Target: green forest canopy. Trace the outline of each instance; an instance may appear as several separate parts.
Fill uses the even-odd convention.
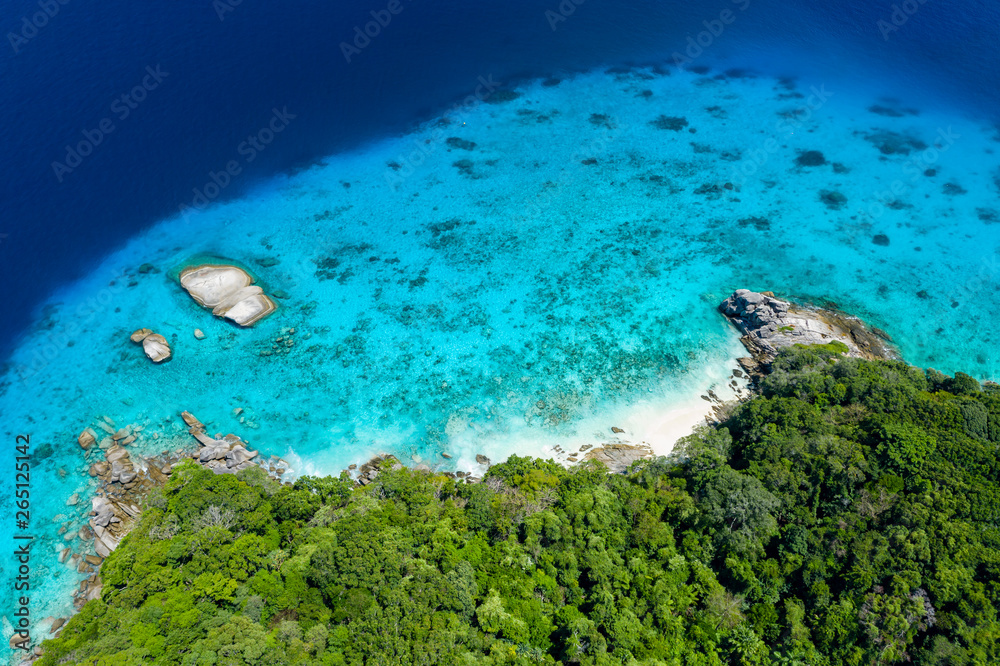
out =
[[[435,473],[384,470],[370,486],[356,488],[348,478],[304,478],[287,488],[267,479],[258,468],[220,477],[191,463],[178,466],[168,484],[150,497],[139,524],[102,566],[103,594],[70,620],[59,638],[47,641],[39,665],[203,664],[279,666],[285,664],[472,664],[868,665],[910,662],[922,665],[1000,664],[1000,462],[1000,389],[959,373],[954,378],[897,362],[849,359],[830,348],[801,348],[782,353],[759,396],[735,409],[723,423],[685,438],[671,457],[636,464],[628,475],[609,475],[601,468],[514,457],[491,468],[480,484],[465,484]]]

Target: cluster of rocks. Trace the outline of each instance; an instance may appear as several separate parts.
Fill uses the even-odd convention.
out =
[[[353,478],[358,485],[365,486],[375,480],[381,471],[402,469],[404,465],[393,455],[383,453],[375,456],[362,465],[352,464],[344,471]],[[427,464],[417,455],[412,455],[411,459],[415,464],[410,469],[419,472],[432,472],[440,474],[449,478],[463,480],[469,483],[476,483],[481,480],[481,476],[463,470],[451,471],[437,471]],[[476,454],[476,463],[487,468],[492,464],[490,459],[482,454]],[[442,458],[451,459],[450,455],[442,453]]]
[[[89,451],[96,442],[100,450],[106,450],[116,446],[127,446],[136,442],[142,431],[142,426],[127,426],[123,428],[117,428],[113,420],[109,417],[105,416],[96,423],[96,428],[88,426],[79,434],[77,439],[78,443],[85,451]],[[107,435],[98,440],[97,430],[103,431]]]
[[[403,464],[394,456],[386,454],[378,454],[367,462],[361,465],[359,470],[357,465],[353,464],[348,467],[349,473],[357,470],[357,474],[356,483],[363,486],[369,484],[376,479],[380,471],[386,469],[395,471],[403,468]]]
[[[130,339],[134,342],[142,345],[144,351],[148,358],[155,363],[160,363],[170,358],[172,354],[171,349],[165,337],[147,328],[140,328],[131,334]]]
[[[771,364],[781,349],[797,345],[827,344],[837,340],[847,346],[849,356],[868,358],[894,358],[895,354],[888,344],[888,336],[878,329],[870,328],[857,318],[832,310],[806,306],[798,306],[776,298],[772,292],[755,292],[741,288],[720,304],[719,309],[743,334],[741,341],[750,353],[751,357],[738,359],[740,364],[753,379],[769,373]]]
[[[204,424],[189,412],[185,411],[180,415],[188,427],[188,432],[203,446],[196,454],[197,461],[217,474],[227,473],[234,474],[241,470],[256,466],[254,459],[258,457],[259,453],[248,449],[246,443],[237,436],[233,434],[210,436],[206,433]]]
[[[259,351],[259,356],[265,357],[275,355],[288,354],[292,352],[295,347],[295,338],[296,328],[292,327],[283,327],[277,336],[272,340],[269,348]]]
[[[92,498],[91,517],[89,523],[94,535],[94,547],[99,557],[104,558],[117,548],[121,541],[141,512],[140,507],[128,499],[114,499],[99,496]]]
[[[575,463],[579,461],[579,456],[593,447],[589,443],[581,446],[579,450],[576,452],[569,453],[563,449],[560,445],[555,445],[553,448],[555,452],[561,456],[566,456],[566,460],[571,463]],[[612,430],[615,433],[619,433],[624,432],[621,428],[613,427]]]
[[[116,429],[112,420],[105,416],[96,426],[108,434],[97,446],[104,458],[91,462],[87,473],[101,483],[92,500],[88,527],[81,528],[81,538],[92,539],[96,556],[85,555],[82,559],[98,569],[103,559],[115,550],[141,513],[140,507],[149,490],[166,482],[171,469],[170,462],[160,463],[131,454],[126,448],[138,442],[143,426],[132,425]],[[99,593],[99,578],[78,590],[75,602],[79,606]],[[78,442],[85,451],[92,454],[96,436],[95,428],[88,427],[78,435]],[[75,494],[68,503],[73,505],[78,498]],[[68,555],[64,550],[60,560],[65,561]]]
[[[179,275],[180,284],[199,305],[211,309],[214,315],[227,318],[241,326],[249,327],[266,317],[277,309],[275,302],[263,292],[262,288],[254,285],[254,279],[247,271],[235,266],[223,264],[204,264],[185,268]]]
[[[164,451],[157,457],[148,459],[127,450],[141,438],[143,426],[133,425],[117,428],[113,420],[106,416],[84,429],[76,440],[86,456],[101,455],[90,463],[87,473],[101,483],[91,499],[91,510],[86,524],[78,527],[70,520],[60,530],[67,542],[79,538],[84,545],[78,553],[68,546],[60,551],[58,562],[74,566],[78,572],[90,574],[74,593],[74,607],[79,610],[87,601],[100,597],[102,584],[99,574],[100,566],[139,519],[145,498],[151,490],[166,483],[175,463],[190,458],[217,473],[233,473],[254,465],[258,452],[248,450],[244,442],[234,435],[214,438],[206,436],[204,425],[187,411],[181,414],[191,433],[203,445],[199,451]],[[259,465],[277,480],[291,470],[287,462],[273,456],[268,461],[259,460]],[[50,633],[56,635],[68,618],[52,619]],[[74,493],[67,502],[68,507],[80,503],[80,493]]]
[[[52,616],[48,616],[41,621],[43,632],[47,626],[49,635],[55,634],[68,622],[69,618],[65,617],[56,618]],[[40,645],[36,645],[19,664],[19,666],[29,666],[42,656],[42,650]],[[9,640],[9,646],[12,651],[16,650],[21,654],[23,640],[16,631]],[[89,584],[89,579],[81,582],[81,590]]]

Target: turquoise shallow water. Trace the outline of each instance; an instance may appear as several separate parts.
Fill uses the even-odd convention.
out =
[[[454,111],[415,130],[262,185],[244,199],[169,219],[110,254],[90,277],[57,293],[4,369],[0,385],[0,411],[6,441],[27,432],[35,444],[34,571],[44,584],[36,617],[67,615],[71,607],[66,593],[81,577],[55,558],[69,534],[85,522],[93,485],[75,435],[101,417],[145,426],[136,450],[147,454],[192,444],[177,415],[189,409],[215,432],[236,432],[264,453],[288,457],[297,473],[335,473],[380,451],[453,469],[474,469],[477,452],[499,460],[513,452],[550,456],[609,440],[611,425],[625,428],[625,439],[666,445],[661,419],[711,388],[721,393],[743,348],[714,307],[735,288],[769,289],[794,298],[831,301],[889,332],[909,363],[998,379],[998,338],[985,307],[1000,270],[997,129],[985,121],[842,89],[822,81],[787,81],[739,72],[698,74],[665,67],[604,72],[523,84],[516,99],[495,98]],[[169,273],[198,254],[239,260],[257,275],[266,292],[279,294],[280,311],[252,329],[238,329],[195,305]],[[169,339],[175,358],[155,367],[127,337],[139,327],[150,327]],[[809,151],[821,151],[826,163],[814,166]],[[65,506],[74,491],[85,500]]]

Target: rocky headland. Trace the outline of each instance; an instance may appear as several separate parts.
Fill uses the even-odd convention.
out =
[[[769,373],[771,364],[781,349],[798,345],[823,345],[838,342],[846,346],[846,355],[870,359],[898,357],[887,334],[879,329],[867,325],[857,318],[833,309],[795,304],[778,298],[771,292],[755,292],[744,288],[736,291],[719,305],[719,309],[743,334],[741,341],[751,355],[737,360],[753,381]]]

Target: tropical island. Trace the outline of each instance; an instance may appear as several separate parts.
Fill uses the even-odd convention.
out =
[[[1000,387],[957,372],[953,377],[888,358],[866,358],[870,337],[794,342],[795,326],[773,296],[737,291],[724,314],[743,321],[758,374],[753,399],[716,408],[716,422],[681,440],[670,456],[637,460],[621,475],[592,460],[567,467],[548,460],[512,456],[475,482],[431,470],[410,470],[388,458],[360,484],[348,475],[281,482],[239,453],[235,470],[215,440],[205,461],[177,461],[166,480],[146,495],[140,517],[100,567],[101,587],[43,648],[35,664],[488,664],[922,664],[1000,664]]]

